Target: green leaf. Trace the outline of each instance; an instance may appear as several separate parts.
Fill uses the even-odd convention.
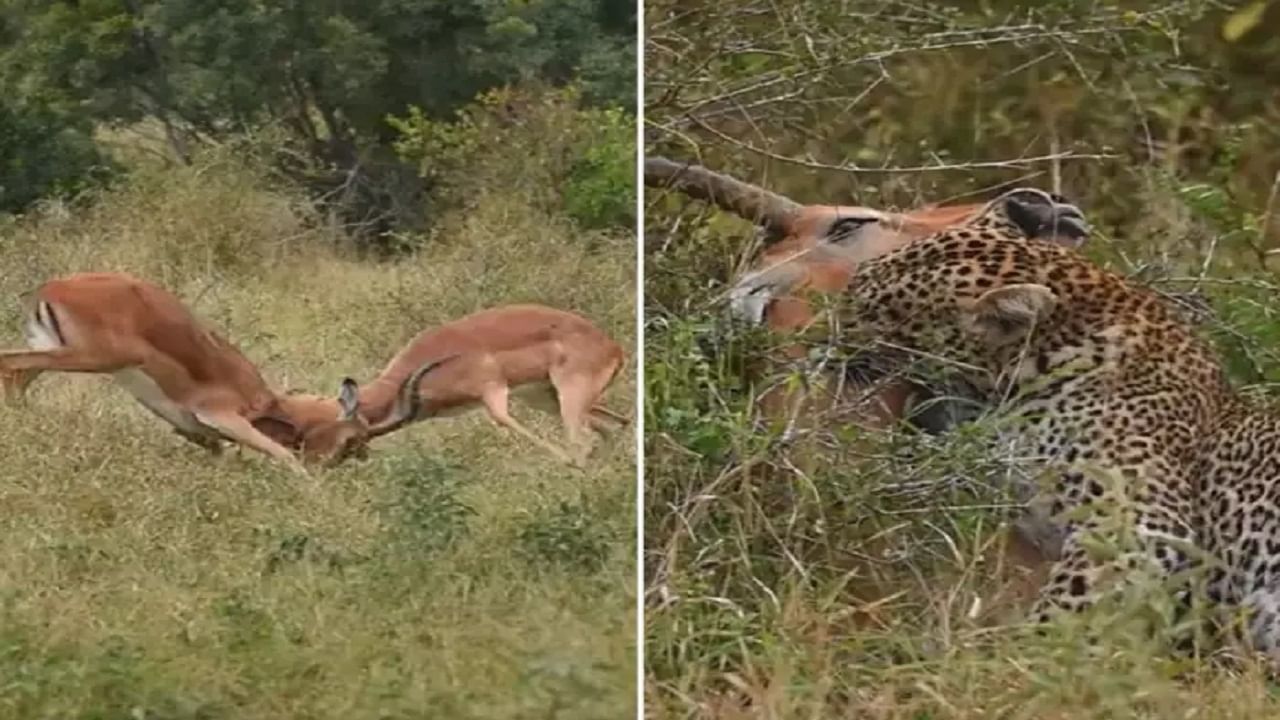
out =
[[[1231,14],[1224,22],[1221,29],[1222,36],[1226,41],[1235,43],[1261,23],[1269,4],[1269,0],[1257,0]]]

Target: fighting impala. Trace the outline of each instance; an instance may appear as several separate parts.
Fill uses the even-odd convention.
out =
[[[277,393],[269,387],[256,367],[233,345],[202,324],[174,294],[143,280],[120,273],[83,273],[50,280],[37,289],[29,308],[26,326],[28,349],[0,351],[0,379],[11,402],[21,400],[28,385],[43,371],[108,374],[147,408],[174,427],[179,435],[217,454],[224,439],[257,450],[305,473],[304,461],[334,464],[351,455],[363,456],[367,441],[397,429],[417,413],[420,397],[414,390],[417,382],[449,358],[430,358],[409,369],[388,396],[387,410],[372,424],[357,412],[358,389],[354,381],[344,378],[337,399]]]
[[[968,221],[987,207],[987,203],[928,206],[905,212],[891,212],[860,206],[804,205],[782,195],[697,165],[685,164],[654,156],[645,159],[645,184],[674,189],[691,198],[702,200],[758,225],[765,246],[752,267],[729,291],[730,308],[736,316],[782,333],[796,334],[819,320],[811,295],[829,295],[845,290],[858,264],[889,253],[911,242]],[[826,411],[870,429],[884,429],[912,414],[915,423],[936,431],[951,422],[946,414],[953,409],[942,403],[921,404],[931,393],[917,384],[891,378],[830,383],[819,396],[781,383],[764,392],[759,401],[767,416],[788,419],[791,427],[803,416]],[[1074,248],[1084,243],[1088,229],[1077,209],[1063,201],[1063,217],[1073,218],[1060,224],[1055,215],[1036,229],[1036,235]],[[808,348],[800,342],[784,346],[780,353],[783,363],[804,360]]]
[[[600,398],[623,365],[625,356],[621,346],[587,319],[570,312],[537,305],[507,305],[480,311],[420,332],[390,360],[379,376],[358,389],[358,412],[375,425],[399,418],[396,399],[407,382],[416,385],[422,400],[407,422],[438,416],[456,415],[482,407],[495,424],[518,434],[564,462],[583,467],[593,447],[593,432],[603,433],[630,421],[599,404]],[[567,450],[541,438],[511,416],[508,401],[514,394],[535,408],[559,416],[571,447]],[[424,376],[417,369],[434,358],[455,357],[441,368]]]

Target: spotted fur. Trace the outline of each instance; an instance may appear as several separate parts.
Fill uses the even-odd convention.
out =
[[[1070,248],[1031,239],[1017,216],[1027,204],[1052,206],[1051,196],[1022,188],[1003,196],[968,224],[919,241],[861,266],[847,292],[851,301],[842,318],[848,340],[874,340],[892,353],[921,352],[950,359],[950,369],[1019,421],[1019,436],[1028,451],[1043,459],[1052,480],[1034,505],[1056,521],[1062,532],[1062,549],[1032,613],[1043,620],[1056,610],[1083,610],[1139,566],[1170,576],[1206,556],[1221,563],[1209,572],[1209,598],[1252,611],[1247,630],[1254,645],[1280,665],[1280,416],[1252,406],[1230,388],[1218,358],[1178,311],[1155,293],[1095,265]],[[1113,526],[1117,506],[1093,501],[1121,491],[1130,500],[1131,524],[1141,550],[1137,555],[1098,559],[1086,551],[1088,530]]]

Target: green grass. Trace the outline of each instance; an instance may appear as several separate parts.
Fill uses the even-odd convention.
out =
[[[742,383],[749,360],[768,353],[768,343],[751,346],[716,321],[709,305],[677,317],[651,308],[646,327],[645,553],[646,589],[646,716],[653,718],[1116,718],[1265,718],[1280,712],[1280,697],[1260,665],[1231,646],[1204,645],[1206,656],[1179,654],[1171,646],[1175,630],[1167,589],[1139,583],[1132,595],[1089,614],[1081,623],[1063,623],[1037,634],[1022,621],[1044,567],[1004,546],[1016,504],[998,478],[1007,469],[1034,465],[984,450],[984,425],[938,439],[870,436],[849,428],[827,429],[789,447],[753,414],[751,390]],[[661,301],[666,277],[658,260],[647,291]]]
[[[742,224],[702,222],[694,203],[677,214],[650,213],[650,234],[671,240],[669,250],[646,257],[645,490],[645,710],[649,718],[873,718],[912,720],[963,718],[1271,718],[1280,713],[1280,693],[1260,662],[1228,643],[1201,645],[1201,655],[1175,652],[1172,641],[1184,627],[1173,620],[1167,589],[1137,582],[1133,594],[1073,621],[1032,633],[1024,615],[1046,567],[1005,547],[1016,504],[999,478],[1010,467],[1034,468],[1034,461],[992,454],[984,445],[989,423],[939,438],[869,435],[848,427],[824,427],[789,446],[779,442],[782,428],[762,420],[754,396],[780,376],[763,368],[781,339],[726,323],[718,300],[750,236]],[[1202,328],[1217,344],[1239,384],[1268,384],[1279,365],[1271,346],[1275,330],[1266,293],[1274,293],[1274,279],[1242,261],[1230,280],[1205,286],[1215,312]],[[1104,230],[1091,252],[1099,261],[1122,270],[1127,266],[1111,257],[1120,244]],[[1192,274],[1200,265],[1190,257],[1165,272]]]
[[[786,447],[777,424],[762,420],[753,399],[781,374],[766,370],[779,340],[726,324],[723,294],[751,261],[758,238],[748,222],[652,187],[645,198],[645,709],[650,718],[940,720],[954,718],[1280,718],[1280,691],[1255,662],[1179,655],[1167,646],[1168,595],[1139,582],[1134,597],[1092,613],[1085,628],[1061,625],[1036,635],[1020,625],[1037,578],[1017,572],[1020,558],[1001,551],[1004,528],[1015,513],[998,487],[1002,462],[966,433],[939,442],[866,436],[835,425]],[[1280,372],[1276,258],[1280,182],[1275,178],[1280,119],[1273,97],[1274,33],[1223,43],[1227,8],[1207,3],[943,2],[714,3],[697,0],[650,0],[645,5],[645,151],[706,166],[803,202],[905,209],[929,203],[978,201],[1020,184],[1058,190],[1080,206],[1096,230],[1085,249],[1096,262],[1176,292],[1203,290],[1214,312],[1201,324],[1235,383],[1274,397]],[[1092,156],[1048,162],[1000,162],[1063,152]]]
[[[618,718],[635,714],[634,439],[629,429],[598,445],[590,471],[570,470],[477,415],[418,424],[374,443],[371,459],[300,479],[249,451],[214,458],[182,440],[102,376],[45,375],[33,387],[26,409],[0,408],[0,718]],[[0,229],[0,336],[6,346],[19,346],[19,296],[52,275],[79,270],[125,270],[166,285],[242,348],[275,386],[333,393],[345,374],[368,380],[403,342],[426,326],[500,303],[533,301],[582,312],[628,347],[634,346],[634,237],[580,232],[559,217],[493,192],[448,218],[417,254],[385,263],[359,258],[336,229],[247,165],[215,154],[189,169],[148,169],[86,207],[49,209]],[[635,390],[633,359],[605,397],[606,404],[631,416]],[[513,411],[546,437],[560,440],[559,423],[518,405]]]

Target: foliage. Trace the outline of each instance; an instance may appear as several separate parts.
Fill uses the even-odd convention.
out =
[[[633,26],[617,9],[627,4],[602,0],[555,0],[531,3],[443,2],[436,0],[384,0],[353,4],[243,1],[213,4],[180,0],[107,0],[89,3],[42,3],[11,0],[5,7],[11,39],[6,73],[9,83],[71,102],[88,101],[90,114],[103,121],[132,121],[157,112],[207,134],[244,129],[264,115],[297,125],[302,134],[340,136],[348,130],[362,137],[389,139],[382,118],[413,104],[435,115],[448,114],[488,87],[532,76],[564,82],[572,78],[582,58],[601,39],[625,37]],[[312,111],[323,128],[305,128]],[[630,105],[630,96],[609,98],[614,103]],[[631,68],[624,56],[616,62]]]
[[[528,519],[518,532],[518,541],[526,554],[533,559],[591,573],[600,571],[613,554],[609,550],[616,542],[616,535],[610,530],[616,523],[616,513],[626,511],[623,507],[608,507],[609,513],[600,512],[586,503],[561,502],[554,506],[542,509]]]
[[[0,101],[0,212],[18,212],[42,197],[69,197],[82,190],[96,177],[104,177],[109,168],[95,147],[84,123],[74,123],[50,110],[15,105],[8,99]]]
[[[1261,664],[1215,644],[1216,658],[1172,652],[1168,597],[1160,589],[1034,634],[1019,625],[1040,564],[1009,547],[1005,530],[1019,508],[1009,481],[1034,470],[1034,461],[985,443],[999,429],[986,420],[944,436],[874,435],[849,427],[801,426],[791,437],[760,416],[755,399],[767,386],[803,383],[800,371],[766,370],[785,339],[743,331],[723,319],[723,292],[752,259],[755,233],[744,221],[655,189],[646,198],[645,536],[647,705],[653,717],[873,717],[877,718],[1275,716],[1277,707]],[[1234,10],[1203,2],[1003,2],[681,3],[659,0],[646,4],[646,137],[649,153],[693,160],[806,202],[898,207],[977,200],[1017,182],[1058,190],[1083,207],[1096,231],[1085,251],[1100,263],[1171,292],[1199,291],[1211,305],[1202,325],[1237,383],[1274,397],[1279,370],[1274,249],[1280,241],[1276,78],[1275,2],[1225,43],[1222,29]],[[1153,637],[1134,628],[1154,619],[1170,631]]]
[[[466,533],[468,521],[476,511],[459,498],[464,479],[461,468],[425,457],[400,459],[387,470],[392,476],[398,478],[399,490],[394,499],[385,505],[385,509],[395,522],[415,555],[426,556],[449,547]]]
[[[1268,9],[1271,3],[1267,0],[1257,0],[1248,3],[1232,13],[1222,24],[1221,31],[1223,38],[1229,42],[1237,42],[1263,23]]]
[[[619,109],[582,107],[580,89],[570,86],[557,91],[537,87],[496,89],[483,94],[448,121],[433,120],[415,106],[405,117],[390,117],[387,122],[401,134],[394,147],[402,158],[414,164],[433,187],[432,199],[438,206],[465,205],[483,192],[509,192],[525,194],[529,201],[548,211],[563,212],[585,228],[626,230],[634,226],[635,188],[634,120]]]
[[[565,184],[564,195],[565,212],[588,229],[609,227],[626,228],[635,226],[635,127],[630,117],[617,108],[593,112],[583,119],[584,124],[595,127],[579,159],[574,163]]]
[[[160,124],[173,155],[188,163],[197,143],[222,140],[265,126],[284,128],[289,142],[277,161],[343,213],[346,221],[381,232],[422,216],[410,208],[416,187],[401,175],[387,147],[396,137],[384,118],[415,106],[432,118],[447,118],[486,89],[529,79],[560,86],[582,75],[588,83],[590,101],[605,106],[632,107],[634,5],[620,0],[547,0],[501,3],[484,0],[373,0],[357,3],[235,0],[219,4],[189,0],[97,0],[83,3],[6,0],[0,6],[0,89],[6,97],[39,103],[88,122],[120,126],[154,118]]]

